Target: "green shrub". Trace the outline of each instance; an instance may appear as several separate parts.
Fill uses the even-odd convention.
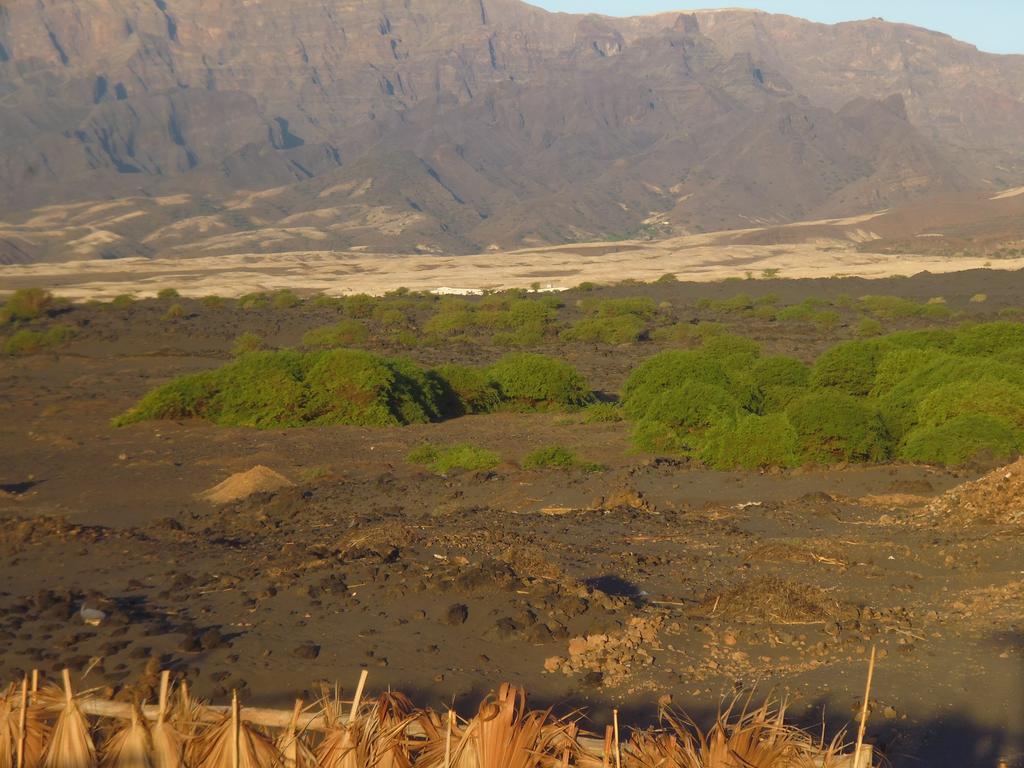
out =
[[[627,414],[633,418],[640,418],[646,414],[652,401],[663,392],[680,386],[691,381],[708,384],[727,389],[732,384],[722,364],[699,351],[685,350],[668,350],[653,356],[635,368],[628,377],[623,390],[623,401]]]
[[[760,356],[760,346],[753,340],[731,334],[715,334],[705,338],[700,351],[709,358],[718,361],[725,369],[748,370]]]
[[[808,386],[810,381],[810,368],[800,361],[794,358],[781,356],[758,359],[751,367],[750,374],[754,384],[762,391],[770,387],[782,386],[803,388]]]
[[[266,343],[262,337],[255,333],[250,331],[246,331],[237,337],[234,342],[232,348],[232,356],[237,357],[246,353],[260,351],[267,348]]]
[[[726,325],[715,322],[706,321],[695,324],[691,323],[678,323],[654,329],[650,334],[651,338],[657,341],[666,342],[694,340],[705,340],[713,336],[727,333]]]
[[[829,388],[851,395],[861,397],[866,396],[871,390],[873,386],[878,364],[883,354],[882,347],[876,341],[856,341],[844,343],[832,348],[819,357],[812,369],[811,382],[814,387]]]
[[[718,424],[724,419],[734,418],[738,414],[739,406],[728,390],[718,386],[698,381],[687,381],[676,387],[663,391],[652,400],[643,418],[662,422],[678,430],[699,431]]]
[[[16,332],[5,341],[3,349],[4,354],[11,356],[27,355],[58,347],[74,338],[77,334],[76,328],[66,324],[56,324],[43,332],[39,332],[23,329]]]
[[[635,441],[641,449],[696,455],[703,445],[705,434],[714,428],[725,428],[734,423],[739,413],[739,406],[726,389],[712,384],[692,380],[662,392],[652,399],[648,409],[638,423]]]
[[[245,310],[255,310],[267,308],[272,300],[268,294],[260,292],[255,292],[241,296],[238,300],[238,308]]]
[[[225,305],[226,301],[225,299],[217,295],[209,295],[201,298],[200,300],[203,306],[209,309],[219,309]]]
[[[863,317],[859,321],[855,329],[855,336],[859,339],[866,339],[882,335],[884,332],[884,327],[880,321],[876,319],[867,317]]]
[[[445,474],[456,469],[471,471],[482,471],[494,468],[502,462],[500,456],[495,452],[465,443],[450,446],[442,448],[426,443],[414,449],[408,454],[407,459],[410,463],[426,465],[433,471],[439,474]]]
[[[171,305],[163,315],[163,320],[174,320],[184,318],[186,313],[184,308],[179,302]]]
[[[587,406],[583,411],[583,422],[588,424],[603,423],[616,423],[624,420],[624,416],[622,407],[614,403],[608,403],[598,402]]]
[[[1024,386],[1024,368],[984,358],[956,356],[940,350],[922,349],[900,349],[888,353],[881,361],[871,394],[880,407],[888,429],[898,440],[917,424],[919,403],[930,393],[947,385],[962,381],[978,381],[984,379],[994,379]]]
[[[674,283],[678,282],[678,278],[676,274],[672,273],[665,273],[656,280],[655,283],[662,284],[670,283]]]
[[[755,300],[750,296],[746,294],[738,294],[730,298],[722,300],[700,299],[696,304],[697,309],[706,309],[714,312],[730,314],[736,313],[741,314],[746,314],[753,310],[756,304]]]
[[[784,412],[761,416],[745,413],[737,421],[724,423],[713,429],[708,433],[699,454],[702,460],[711,467],[724,470],[737,468],[758,469],[773,467],[793,467],[799,463],[797,455],[797,433]]]
[[[526,353],[514,353],[505,356],[491,367],[489,372],[492,379],[497,385],[504,401],[522,407],[579,407],[591,401],[592,393],[583,377],[569,364],[563,361],[541,355]]]
[[[937,426],[922,426],[911,431],[906,437],[899,451],[899,457],[905,461],[940,464],[950,466],[962,465],[975,460],[989,460],[1008,461],[1019,455],[1021,446],[1020,439],[1006,422],[989,414],[962,413]]]
[[[917,423],[924,427],[937,427],[963,414],[982,414],[994,417],[1006,423],[1016,430],[1024,430],[1024,387],[1011,382],[985,376],[979,379],[963,379],[945,385],[931,391],[920,400],[917,407],[918,413]]]
[[[344,304],[345,312],[350,318],[366,319],[371,317],[377,304],[378,300],[373,297],[366,294],[355,294],[344,299]]]
[[[409,324],[409,319],[404,311],[400,309],[381,305],[374,310],[373,315],[373,319],[377,322],[386,327],[400,327]]]
[[[365,325],[358,320],[346,319],[335,324],[314,329],[304,334],[302,338],[302,346],[310,348],[327,348],[353,346],[365,343],[369,337],[369,332]]]
[[[788,405],[786,413],[798,436],[798,454],[803,461],[828,464],[839,461],[880,462],[888,459],[891,449],[891,440],[877,411],[863,401],[842,392],[833,390],[810,393]]]
[[[501,405],[501,394],[497,386],[486,371],[479,368],[454,364],[439,366],[435,372],[447,387],[450,393],[446,401],[445,409],[448,414],[455,416],[459,415],[487,413],[495,410]]]
[[[120,310],[131,308],[135,303],[135,297],[130,294],[120,294],[111,299],[110,306],[115,309],[122,309]]]
[[[1012,348],[1024,347],[1024,324],[1011,322],[998,322],[992,323],[968,326],[961,328],[956,332],[951,351],[959,355],[980,356],[989,357]]]
[[[144,420],[192,418],[204,418],[221,425],[266,428],[296,427],[311,424],[350,424],[368,426],[385,426],[432,421],[443,417],[443,383],[406,360],[382,358],[360,350],[335,350],[307,353],[288,350],[271,352],[250,352],[217,370],[181,377],[149,392],[135,407],[113,421],[118,426]]]
[[[630,314],[617,316],[585,318],[578,321],[571,327],[562,332],[560,336],[564,341],[590,343],[602,343],[620,345],[639,341],[647,335],[647,323],[642,317]]]
[[[301,301],[297,295],[289,289],[277,291],[273,296],[272,303],[273,308],[280,310],[289,309],[299,305]]]
[[[155,297],[160,300],[168,300],[180,298],[180,293],[175,288],[170,287],[159,290]]]
[[[600,318],[614,318],[632,315],[642,318],[650,318],[656,313],[656,305],[653,299],[646,297],[632,297],[630,298],[608,299],[582,299],[578,304],[582,312]]]
[[[581,468],[588,471],[594,471],[601,468],[599,466],[581,461],[574,452],[562,446],[554,445],[536,449],[528,454],[522,461],[522,468],[527,469],[561,469],[566,470],[576,468]]]
[[[427,333],[449,336],[462,333],[477,326],[477,315],[471,307],[467,306],[456,307],[451,305],[443,308],[426,322],[424,329]]]
[[[810,392],[807,387],[781,384],[782,385],[768,385],[761,390],[757,409],[763,415],[784,411],[792,402],[801,398]]]
[[[26,289],[20,289],[9,295],[0,310],[0,322],[29,321],[39,318],[48,313],[55,305],[55,299],[51,293],[41,288],[30,288]]]
[[[341,297],[329,296],[321,293],[310,297],[308,300],[308,305],[313,308],[322,309],[344,310],[346,306],[346,300]]]
[[[873,315],[878,319],[891,320],[921,317],[937,320],[949,318],[952,314],[951,310],[942,304],[922,304],[894,296],[868,295],[860,298],[857,305],[860,310]]]

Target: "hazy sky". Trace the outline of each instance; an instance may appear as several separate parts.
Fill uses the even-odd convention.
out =
[[[692,5],[692,0],[526,0],[532,4],[552,10],[580,13],[589,12],[623,16],[644,14],[689,8],[749,7],[831,23],[839,21],[879,17],[894,21],[906,22],[944,32],[974,44],[984,50],[1003,53],[1024,53],[1024,0],[873,0],[761,0],[757,2],[742,0],[724,0],[701,5]]]

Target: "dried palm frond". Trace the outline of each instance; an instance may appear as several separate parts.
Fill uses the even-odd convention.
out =
[[[206,702],[191,696],[187,682],[183,680],[178,688],[175,705],[172,710],[170,720],[183,740],[183,762],[192,768],[198,765],[201,759],[203,747],[202,736],[208,732],[212,726],[205,721]]]
[[[161,676],[158,713],[157,720],[151,730],[153,768],[183,768],[184,738],[169,718],[172,714],[169,709],[169,671],[164,671]]]
[[[38,768],[44,752],[49,729],[42,717],[42,712],[38,706],[30,703],[27,677],[20,686],[11,685],[0,698],[0,768]]]
[[[447,732],[443,742],[433,744],[424,751],[423,761],[426,765],[437,766],[448,764],[452,768],[544,768],[562,763],[566,745],[575,743],[575,726],[567,720],[557,720],[552,717],[551,710],[527,712],[525,694],[522,689],[504,684],[496,697],[490,697],[481,704],[478,714],[461,730],[452,726],[451,745],[449,750]]]
[[[90,734],[88,721],[73,697],[69,670],[63,670],[65,699],[42,760],[42,768],[96,768],[96,750]]]
[[[346,723],[341,701],[336,692],[333,697],[325,693],[321,699],[322,715],[326,728],[325,735],[315,751],[315,757],[320,768],[366,768],[365,755],[358,754],[360,743],[360,720],[357,714],[359,706],[358,696],[353,702],[352,711],[355,717],[350,716]]]
[[[361,739],[365,744],[367,765],[377,768],[411,768],[413,761],[413,751],[420,745],[407,737],[408,727],[416,720],[416,708],[404,694],[387,692],[380,695],[371,705],[368,712],[362,717],[360,732]]]
[[[21,736],[21,713],[20,698],[16,696],[16,689],[12,684],[0,697],[0,768],[11,768],[15,765],[17,749]]]
[[[237,698],[232,701],[232,713],[200,737],[197,746],[198,761],[194,764],[195,768],[281,768],[282,758],[280,753],[269,738],[240,720]]]
[[[635,732],[623,754],[623,764],[628,768],[827,768],[837,764],[842,751],[841,736],[827,746],[811,738],[806,732],[785,724],[785,707],[774,707],[769,701],[757,709],[734,716],[732,706],[719,714],[713,726],[705,733],[689,717],[666,711],[662,716],[669,729],[655,732]]]
[[[299,715],[302,711],[303,701],[300,699],[295,702],[291,723],[278,739],[276,745],[282,756],[283,768],[316,768],[317,764],[315,755],[303,738],[297,727]]]
[[[113,734],[104,746],[100,763],[100,768],[153,768],[152,753],[152,744],[149,730],[145,723],[144,719],[138,716],[137,710],[133,709],[130,724]]]

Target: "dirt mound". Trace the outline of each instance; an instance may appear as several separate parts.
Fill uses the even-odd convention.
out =
[[[200,494],[201,498],[216,504],[223,504],[246,498],[256,493],[274,491],[282,488],[295,486],[292,482],[279,473],[263,465],[258,465],[247,471],[234,474],[222,482]]]
[[[993,471],[979,479],[955,487],[933,501],[926,509],[926,515],[943,524],[960,524],[974,522],[985,522],[999,524],[1015,524],[1024,522],[1024,457],[1013,464]]]
[[[749,623],[804,624],[833,620],[842,613],[842,605],[822,588],[813,585],[771,576],[763,576],[748,579],[705,600],[700,607],[704,611]]]

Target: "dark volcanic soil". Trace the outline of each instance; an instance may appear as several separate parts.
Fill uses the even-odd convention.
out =
[[[160,320],[162,309],[147,302],[119,315],[106,309],[74,309],[66,317],[83,328],[79,340],[59,352],[0,362],[0,633],[2,678],[36,666],[51,675],[68,663],[91,684],[146,689],[160,665],[188,675],[199,695],[222,698],[234,687],[248,703],[285,703],[323,678],[348,684],[367,666],[372,688],[400,687],[425,706],[455,700],[466,707],[501,679],[523,682],[538,704],[582,705],[602,725],[611,706],[620,706],[633,723],[650,722],[663,693],[700,718],[740,690],[787,695],[807,722],[847,723],[860,700],[870,647],[880,649],[869,733],[895,766],[991,766],[1024,753],[1024,536],[1020,527],[971,524],[950,528],[917,513],[928,499],[979,474],[900,466],[835,468],[776,473],[712,472],[631,452],[628,424],[584,424],[578,416],[502,414],[399,429],[328,428],[261,432],[190,423],[148,423],[114,431],[107,422],[157,382],[222,362],[239,327],[280,325],[280,344],[329,319],[265,311],[182,325]],[[493,472],[437,476],[406,463],[405,454],[425,438],[438,443],[469,442],[496,450],[506,461]],[[566,353],[606,391],[615,392],[629,366],[657,349],[641,344],[621,349],[585,347]],[[218,507],[198,495],[230,475],[258,465],[270,466],[296,484]],[[523,471],[517,464],[533,447],[558,443],[607,468],[601,472]],[[955,297],[985,290],[978,280],[921,278],[870,291]],[[769,328],[772,350],[806,354],[831,340],[806,329]],[[108,613],[100,626],[86,626],[78,613],[83,603]],[[492,351],[471,348],[449,351],[455,359],[487,359]],[[993,314],[1011,302],[991,298],[982,311]],[[774,281],[778,293],[796,290],[786,281]]]

